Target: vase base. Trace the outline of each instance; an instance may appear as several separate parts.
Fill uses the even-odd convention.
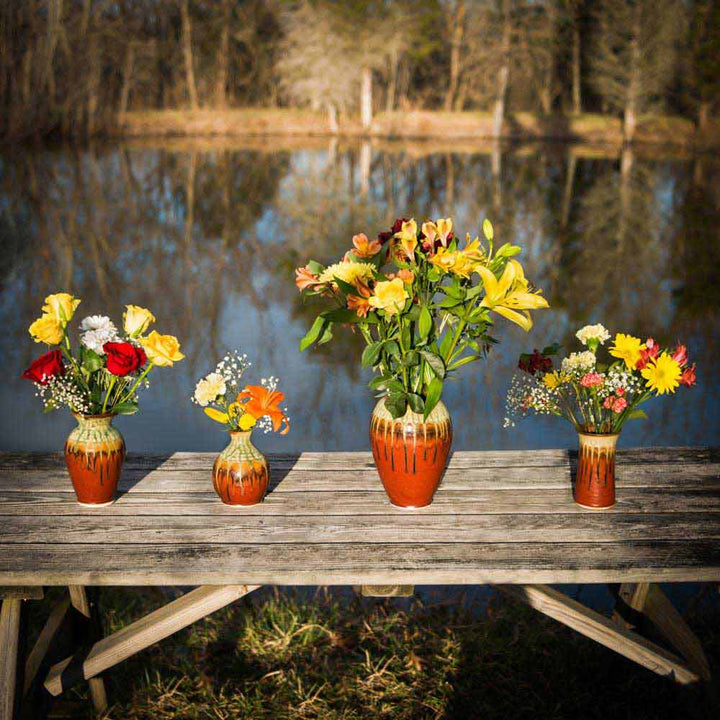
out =
[[[106,507],[111,505],[115,503],[115,499],[114,499],[104,503],[86,503],[75,500],[77,504],[83,507],[93,508]]]
[[[614,507],[616,503],[614,501],[612,504],[605,506],[591,506],[587,505],[574,501],[577,506],[586,509],[590,510],[601,511],[610,509]]]
[[[422,505],[400,505],[390,501],[390,503],[393,507],[404,510],[415,510],[424,508],[429,507],[432,503],[432,501]]]

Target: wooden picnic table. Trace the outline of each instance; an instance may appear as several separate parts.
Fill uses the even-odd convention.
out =
[[[399,595],[425,584],[491,584],[642,665],[685,684],[710,678],[710,670],[699,641],[655,583],[720,581],[720,448],[656,448],[619,450],[617,506],[605,512],[586,510],[573,504],[571,483],[575,453],[564,450],[455,452],[432,506],[415,510],[396,509],[389,503],[368,453],[311,453],[271,456],[271,489],[263,504],[246,508],[223,505],[213,491],[210,473],[215,454],[129,455],[124,468],[117,501],[110,507],[88,508],[77,504],[60,454],[0,453],[0,597],[4,597],[0,619],[0,720],[11,718],[23,696],[39,683],[55,696],[79,681],[90,681],[93,700],[99,710],[106,704],[101,672],[263,585],[353,585],[369,595]],[[49,668],[42,660],[67,611],[92,616],[86,586],[199,586],[117,632],[90,644]],[[67,586],[68,598],[53,609],[34,647],[20,664],[23,601],[40,597],[46,586]],[[613,583],[618,601],[611,619],[547,586],[552,583]],[[668,642],[662,646],[647,640],[637,630],[644,615]]]

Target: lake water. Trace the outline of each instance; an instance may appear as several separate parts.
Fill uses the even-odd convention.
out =
[[[1,387],[0,448],[8,450],[59,450],[74,422],[66,411],[44,416],[31,384],[19,376],[40,349],[26,333],[47,294],[65,289],[84,299],[77,316],[107,312],[119,323],[125,302],[146,306],[156,314],[158,330],[177,335],[188,358],[174,368],[155,370],[138,415],[117,420],[131,451],[217,451],[226,443],[222,433],[189,399],[196,381],[231,347],[247,353],[255,365],[247,379],[279,375],[293,424],[290,435],[258,437],[257,445],[264,451],[368,450],[367,426],[374,399],[365,385],[370,375],[359,368],[360,340],[348,332],[320,351],[298,353],[298,343],[313,319],[294,286],[293,269],[311,257],[327,263],[343,254],[357,231],[373,236],[399,216],[452,216],[459,232],[478,233],[485,216],[493,220],[498,241],[519,243],[528,277],[543,289],[553,308],[535,314],[536,324],[529,334],[499,318],[496,332],[502,341],[485,363],[473,365],[447,386],[445,400],[456,424],[455,449],[570,447],[576,443],[572,428],[556,419],[526,420],[514,429],[503,429],[504,396],[519,353],[557,340],[569,347],[576,329],[589,322],[667,342],[681,339],[698,365],[698,386],[649,404],[650,419],[626,426],[621,445],[716,445],[720,436],[720,319],[720,157],[680,157],[637,150],[620,155],[611,149],[537,144],[502,148],[420,144],[339,144],[321,140],[265,139],[243,143],[185,142],[98,145],[90,148],[51,147],[5,151],[0,160],[0,349],[5,373]]]

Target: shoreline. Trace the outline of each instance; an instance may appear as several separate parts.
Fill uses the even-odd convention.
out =
[[[492,118],[488,113],[418,111],[376,115],[369,129],[363,129],[358,121],[350,120],[340,123],[336,132],[331,131],[323,114],[288,109],[244,108],[221,110],[170,110],[130,112],[120,119],[111,136],[129,139],[137,138],[204,137],[290,137],[385,140],[390,141],[426,141],[495,143],[499,140],[503,142],[552,141],[619,146],[623,144],[621,119],[613,117],[589,114],[575,117],[562,116],[543,118],[527,113],[519,113],[506,119],[503,134],[500,138],[492,135]],[[720,123],[715,123],[710,132],[700,136],[691,120],[677,117],[652,116],[640,118],[633,145],[671,146],[685,150],[706,150],[720,148]]]

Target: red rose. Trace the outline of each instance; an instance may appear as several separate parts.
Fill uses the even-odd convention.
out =
[[[537,349],[531,354],[521,354],[518,365],[519,369],[533,375],[540,373],[546,373],[552,371],[553,367],[553,363],[552,359],[542,355]]]
[[[107,357],[107,370],[111,373],[117,376],[125,376],[136,371],[147,362],[147,357],[143,349],[130,343],[120,343],[108,342],[102,347]]]
[[[45,354],[34,361],[27,370],[23,373],[22,377],[30,380],[36,383],[44,385],[53,377],[57,375],[64,375],[65,369],[62,360],[62,354],[60,350],[56,349]]]

